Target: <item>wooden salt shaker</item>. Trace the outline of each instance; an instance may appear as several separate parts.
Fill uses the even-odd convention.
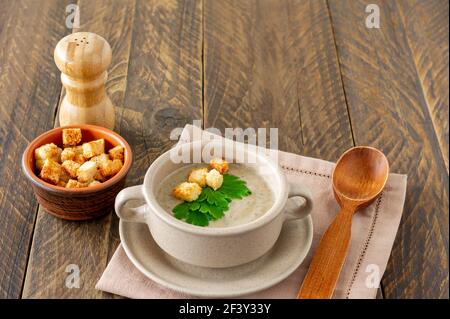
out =
[[[104,38],[96,34],[88,32],[77,32],[69,35],[60,40],[57,45],[54,52],[54,59],[57,66],[61,72],[61,80],[66,90],[66,94],[62,101],[59,116],[60,126],[75,124],[92,124],[102,126],[110,129],[114,129],[115,115],[114,106],[105,91],[105,85],[107,78],[107,69],[111,62],[112,56],[112,51],[110,46]]]

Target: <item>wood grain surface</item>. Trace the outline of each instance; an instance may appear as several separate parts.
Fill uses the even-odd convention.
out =
[[[123,1],[96,3],[87,2],[80,4],[82,24],[82,29],[98,33],[108,39],[113,49],[113,62],[108,81],[108,92],[117,108],[116,130],[133,146],[134,162],[128,178],[128,185],[142,183],[143,173],[154,159],[175,142],[168,139],[171,129],[184,125],[195,117],[201,118],[201,6],[194,1],[174,1],[128,2],[128,7],[123,7]],[[118,223],[115,215],[111,214],[97,221],[81,223],[64,223],[40,211],[37,223],[23,297],[74,297],[79,298],[112,297],[93,288],[100,277],[108,261],[118,244]],[[65,267],[69,264],[77,264],[80,268],[81,285],[79,289],[69,289],[64,285]],[[98,19],[97,13],[107,16],[114,14],[121,26],[110,28]],[[142,30],[136,35],[136,29]]]
[[[449,1],[431,0],[427,1],[413,0],[406,1],[398,1],[397,6],[404,30],[424,96],[437,137],[448,172],[449,146],[449,128],[448,124],[449,112],[449,70],[448,66],[449,58]]]
[[[58,219],[48,214],[40,208],[37,219],[22,298],[98,298],[107,295],[93,288],[108,260],[109,239],[113,214],[109,214],[97,220],[85,222],[69,222]],[[135,7],[133,2],[129,2],[125,7],[121,1],[85,1],[78,2],[80,9],[80,28],[75,31],[89,31],[97,33],[107,39],[113,50],[113,61],[109,70],[108,87],[108,94],[119,112],[123,105],[126,88],[127,74],[127,69],[131,46],[131,28],[133,21]],[[66,267],[72,264],[77,265],[80,270],[80,288],[67,288],[65,284],[65,278],[70,274],[66,272]],[[102,21],[114,15],[116,28],[111,28]],[[55,125],[58,125],[57,118],[54,117]],[[122,135],[129,143],[131,142],[127,137]],[[57,41],[52,45],[56,46]]]
[[[1,162],[0,169],[0,211],[2,215],[0,221],[0,298],[20,298],[27,262],[30,243],[37,211],[37,203],[21,170],[21,156],[28,143],[38,135],[51,128],[55,111],[59,98],[61,83],[52,58],[53,45],[68,32],[58,18],[64,15],[65,8],[64,1],[29,2],[25,1],[0,1],[0,155]],[[40,10],[44,10],[47,14],[43,15]]]
[[[127,185],[141,184],[146,170],[155,158],[174,143],[169,137],[172,128],[181,127],[195,119],[203,120],[204,127],[279,128],[279,149],[335,161],[343,151],[354,145],[368,144],[386,151],[393,171],[408,174],[408,189],[403,218],[378,298],[448,298],[448,124],[449,104],[448,81],[448,1],[422,0],[377,1],[381,12],[381,29],[365,28],[366,2],[359,0],[226,0],[222,1],[192,0],[103,0],[99,1],[79,0],[81,27],[73,30],[65,27],[67,0],[0,1],[0,175],[0,246],[0,298],[107,298],[115,296],[95,290],[94,286],[119,243],[118,220],[113,213],[95,221],[78,223],[63,221],[50,216],[39,208],[20,168],[20,158],[25,147],[34,137],[58,124],[57,115],[60,98],[64,93],[53,57],[54,47],[60,38],[73,31],[92,31],[105,37],[113,49],[113,61],[109,70],[107,91],[116,108],[116,129],[133,147],[134,161]],[[64,284],[69,263],[80,267],[81,288],[68,289]]]
[[[254,128],[265,127],[279,127],[279,149],[334,161],[346,150],[354,145],[351,128],[328,9],[325,1],[256,1],[208,1],[204,3],[204,109],[205,127],[216,127],[223,131],[228,127]],[[378,297],[382,298],[381,289]]]
[[[226,1],[208,1],[204,3],[204,92],[205,126],[218,128],[222,130],[227,127],[255,128],[264,127],[275,127],[279,129],[279,149],[319,157],[330,160],[336,160],[342,152],[353,145],[344,95],[328,12],[325,1]]]
[[[331,0],[329,4],[348,105],[356,144],[372,145],[380,149],[388,156],[392,172],[408,174],[408,186],[405,206],[402,221],[383,280],[384,294],[386,298],[448,298],[448,210],[448,174],[439,142],[423,88],[429,84],[418,75],[422,72],[417,69],[413,53],[409,44],[415,38],[409,39],[404,27],[401,10],[394,1],[383,1],[379,3],[381,19],[381,29],[366,29],[365,24],[365,1],[335,1]]]

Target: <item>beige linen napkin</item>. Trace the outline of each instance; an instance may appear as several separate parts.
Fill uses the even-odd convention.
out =
[[[334,298],[375,298],[379,282],[385,270],[402,214],[406,190],[406,175],[390,174],[385,189],[379,198],[370,206],[354,215],[353,219],[352,234],[349,251],[334,294]],[[313,207],[312,216],[314,228],[313,242],[310,252],[300,267],[285,280],[269,289],[260,292],[245,296],[245,298],[295,298],[313,255],[322,235],[340,209],[334,198],[331,185],[331,175],[334,163],[279,151],[277,154],[279,163],[290,182],[302,184],[309,187],[313,196]],[[136,269],[127,257],[122,247],[119,246],[96,286],[97,289],[132,298],[186,298],[190,297],[161,286],[146,277]],[[189,125],[184,128],[180,138],[180,144],[211,134],[193,126]]]

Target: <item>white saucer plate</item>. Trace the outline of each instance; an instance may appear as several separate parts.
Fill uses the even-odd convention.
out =
[[[286,222],[283,226],[280,236],[272,249],[263,256],[254,261],[244,265],[228,268],[207,268],[190,265],[175,259],[160,249],[152,237],[147,225],[120,221],[119,229],[122,246],[131,262],[148,278],[163,286],[182,293],[200,297],[219,298],[236,297],[264,290],[280,282],[294,272],[304,260],[310,248],[313,235],[312,217],[308,216],[302,219]]]

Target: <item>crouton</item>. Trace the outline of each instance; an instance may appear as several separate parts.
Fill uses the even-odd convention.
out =
[[[103,154],[98,155],[91,158],[90,161],[91,161],[96,163],[99,168],[101,164],[106,163],[109,161],[109,156],[107,154],[103,153]]]
[[[57,154],[55,159],[53,159],[59,163],[63,162],[61,160],[61,156],[63,149],[62,149],[58,147],[57,150]]]
[[[122,161],[121,161],[117,159],[113,160],[109,160],[105,163],[101,163],[99,167],[99,170],[101,174],[105,177],[109,177],[114,175],[118,173],[122,167],[123,166]]]
[[[112,175],[114,175],[118,173],[122,168],[123,167],[123,163],[122,161],[118,159],[114,159],[112,162]]]
[[[97,172],[95,176],[94,175],[94,180],[96,180],[100,182],[103,182],[107,180],[108,178],[102,175],[100,171],[101,170],[97,170]]]
[[[57,186],[63,187],[67,187],[66,186],[67,183],[65,181],[59,180],[57,184]]]
[[[60,187],[61,185],[59,185],[59,181],[60,182],[64,182],[64,184],[68,182],[70,178],[70,176],[62,166],[62,168],[58,184]]]
[[[228,162],[224,160],[219,158],[214,158],[216,159],[212,159],[209,164],[211,168],[216,170],[221,174],[223,174],[227,172],[229,168]]]
[[[59,158],[62,151],[61,149],[57,147],[58,146],[53,143],[49,143],[39,147],[35,151],[34,156],[35,154],[36,168],[39,170],[41,170],[43,166],[46,159],[51,159],[56,162],[59,162]]]
[[[65,188],[81,188],[86,187],[89,185],[86,183],[82,183],[76,180],[72,179],[70,179],[66,184]]]
[[[79,128],[71,128],[69,129],[63,129],[62,132],[62,140],[63,144],[65,147],[70,146],[74,146],[78,145],[81,141],[82,137],[81,129]]]
[[[66,184],[66,186],[64,187],[69,188],[76,188],[78,184],[78,181],[73,179],[70,179]]]
[[[74,147],[68,147],[63,150],[62,149],[61,158],[61,162],[63,162],[67,160],[71,160],[76,162],[79,164],[83,164],[86,160],[83,155],[83,150],[82,146],[78,146]]]
[[[83,154],[86,159],[89,159],[93,157],[101,154],[105,152],[105,143],[104,139],[99,139],[97,140],[85,143],[82,146],[83,150]]]
[[[75,149],[70,147],[68,147],[63,150],[61,154],[61,161],[63,162],[69,160],[73,161],[74,159],[75,161],[76,154]]]
[[[118,159],[122,161],[123,163],[124,159],[124,148],[121,146],[119,145],[109,150],[109,152],[108,152],[111,159],[111,160]]]
[[[88,183],[92,181],[97,172],[97,166],[94,162],[88,161],[79,166],[77,174],[78,180],[78,181],[84,183]]]
[[[80,164],[82,164],[86,162],[86,158],[84,156],[83,152],[83,148],[81,145],[79,146],[74,147],[75,155],[74,161]]]
[[[191,171],[188,177],[188,181],[192,183],[197,183],[199,186],[204,187],[206,186],[206,176],[208,172],[208,169],[206,168],[198,168],[200,169],[195,169]]]
[[[93,186],[101,184],[99,181],[95,180],[94,180],[87,185],[89,186]]]
[[[78,170],[79,169],[81,165],[78,163],[72,160],[67,160],[62,163],[62,167],[67,173],[71,178],[77,178]]]
[[[58,153],[58,147],[54,143],[50,143],[41,146],[35,149],[35,159],[38,160],[43,160],[57,157]]]
[[[173,196],[179,199],[184,201],[191,202],[197,199],[201,193],[202,192],[202,188],[196,183],[183,182],[174,188],[172,192]]]
[[[59,164],[55,161],[51,159],[46,159],[40,173],[40,177],[47,182],[51,183],[55,185],[58,183],[62,169],[60,164]]]
[[[219,174],[221,173],[215,169],[213,169],[207,173],[206,178],[206,184],[215,190],[219,189],[222,185],[223,181],[223,175]]]
[[[45,160],[36,160],[35,165],[36,163],[36,168],[40,171],[42,168],[45,162]]]

